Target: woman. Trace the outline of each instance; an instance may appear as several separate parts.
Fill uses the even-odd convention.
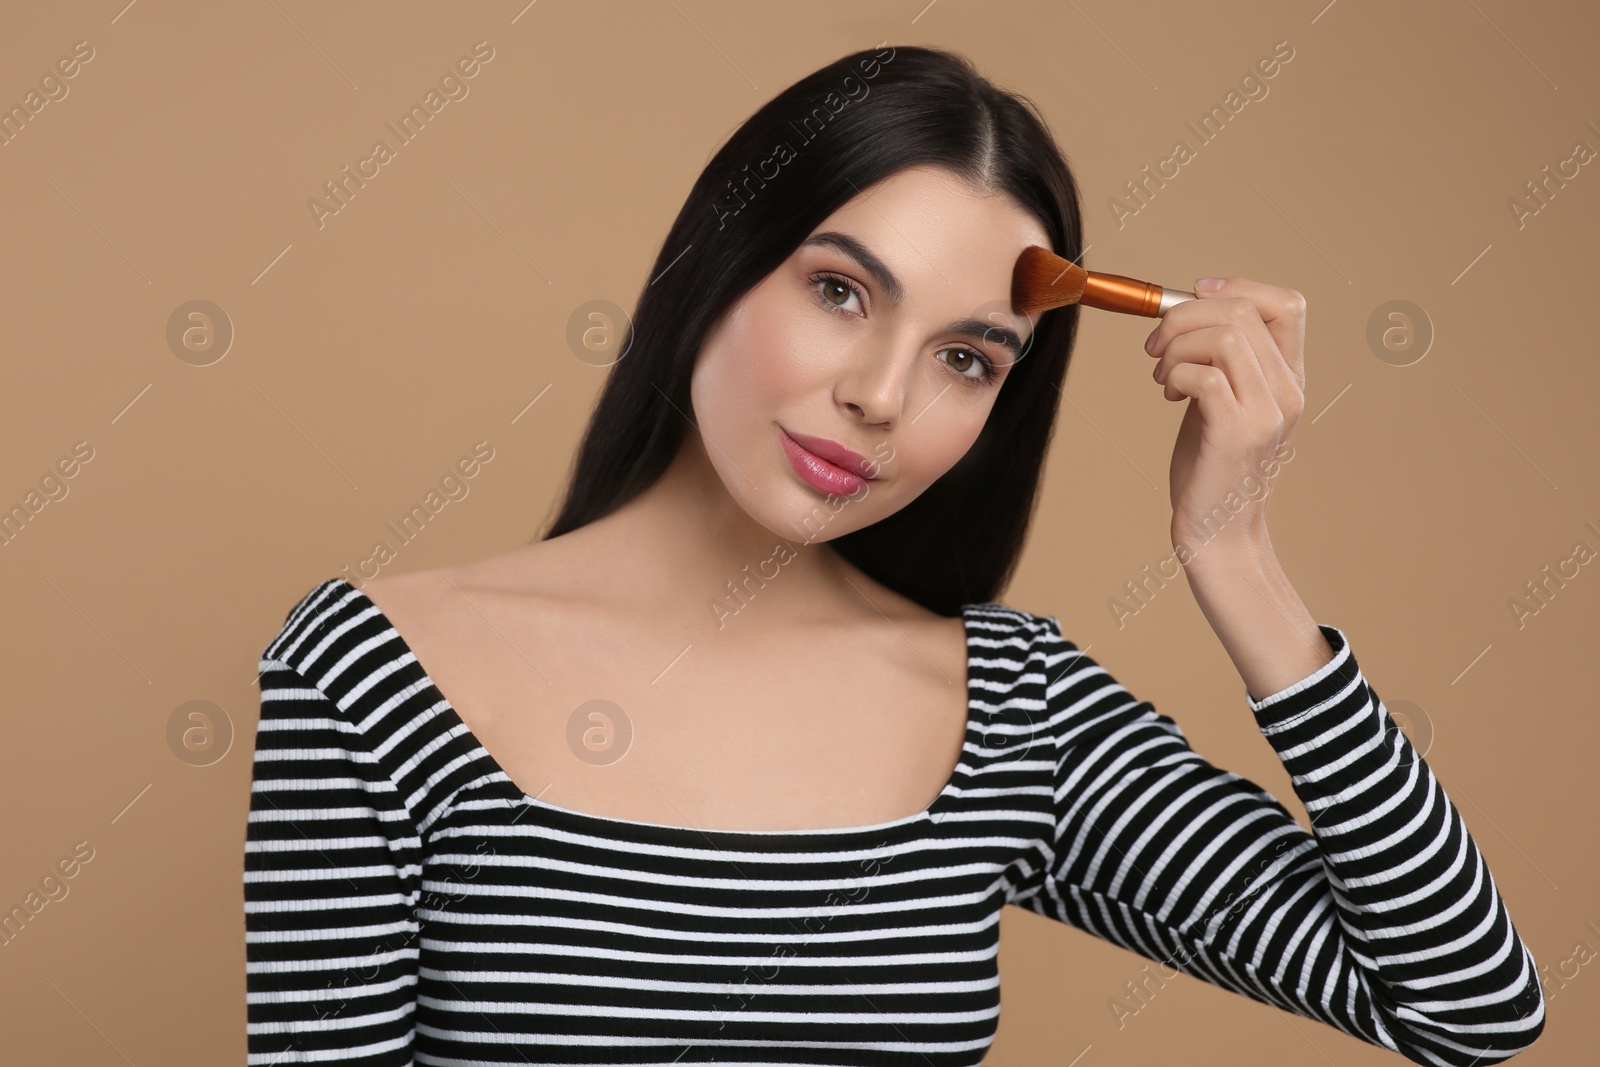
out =
[[[303,596],[261,658],[262,708],[245,858],[250,1063],[980,1063],[998,1025],[998,910],[1008,902],[1081,928],[1172,968],[1328,1025],[1423,1064],[1493,1064],[1531,1045],[1544,1025],[1536,970],[1455,807],[1364,680],[1341,630],[1314,622],[1275,562],[1257,493],[1302,411],[1304,301],[1296,293],[1235,277],[1168,312],[1147,345],[1168,400],[1190,399],[1172,461],[1173,537],[1200,605],[1241,673],[1247,702],[1314,821],[1311,835],[1266,791],[1194,754],[1178,724],[1131,694],[1062,635],[1057,622],[997,602],[1022,548],[1076,330],[1076,306],[1028,320],[1009,313],[1013,264],[1034,243],[1076,261],[1082,249],[1078,191],[1033,107],[938,49],[882,48],[846,56],[789,87],[744,124],[707,164],[667,237],[582,443],[562,511],[540,541],[468,565],[354,584],[329,578]],[[1201,544],[1183,542],[1243,489],[1253,498]]]

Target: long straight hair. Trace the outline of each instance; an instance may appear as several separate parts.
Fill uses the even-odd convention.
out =
[[[728,308],[780,266],[822,221],[868,187],[912,165],[940,165],[974,186],[1006,194],[1042,224],[1057,255],[1080,261],[1082,234],[1078,189],[1065,159],[1032,101],[991,84],[964,57],[941,49],[916,46],[858,51],[807,75],[774,97],[735,131],[702,170],[664,241],[622,344],[623,357],[611,367],[574,460],[564,501],[551,527],[534,541],[557,537],[603,517],[653,484],[665,472],[685,438],[692,371],[706,335]],[[1042,313],[1022,358],[1007,375],[979,437],[960,461],[910,503],[882,520],[829,541],[840,555],[873,579],[943,616],[959,615],[964,604],[997,600],[1015,570],[1033,513],[1079,318],[1076,304]]]

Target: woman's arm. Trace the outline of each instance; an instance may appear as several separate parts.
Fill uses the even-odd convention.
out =
[[[1214,766],[1193,751],[1177,723],[1136,698],[1060,633],[1052,619],[1035,639],[1055,752],[1054,833],[1042,869],[1017,891],[1014,902],[1232,991],[1321,1022],[1419,1063],[1484,1067],[1531,1046],[1543,1029],[1544,1007],[1534,960],[1519,936],[1459,812],[1361,674],[1341,630],[1321,626],[1333,657],[1308,675],[1249,705],[1312,819],[1313,833],[1304,831],[1280,802],[1252,781]]]
[[[1186,580],[1202,612],[1232,660],[1246,686],[1247,700],[1257,693],[1277,693],[1326,664],[1334,654],[1309,611],[1297,595],[1269,544],[1244,554],[1222,549],[1198,553],[1184,567]]]
[[[418,962],[418,925],[414,917],[420,880],[418,832],[392,782],[343,712],[330,698],[283,662],[264,658],[260,663],[261,712],[256,741],[244,860],[249,1065],[318,1064],[410,1065]]]

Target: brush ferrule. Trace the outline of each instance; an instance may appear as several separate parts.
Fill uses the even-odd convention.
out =
[[[1197,299],[1195,293],[1163,287],[1158,308],[1156,313],[1158,317],[1163,315],[1172,307],[1182,302]]]

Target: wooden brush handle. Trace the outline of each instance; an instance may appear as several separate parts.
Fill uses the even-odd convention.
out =
[[[1148,317],[1160,317],[1171,307],[1183,301],[1196,299],[1195,294],[1120,275],[1091,271],[1087,271],[1087,280],[1079,304],[1099,309]]]

